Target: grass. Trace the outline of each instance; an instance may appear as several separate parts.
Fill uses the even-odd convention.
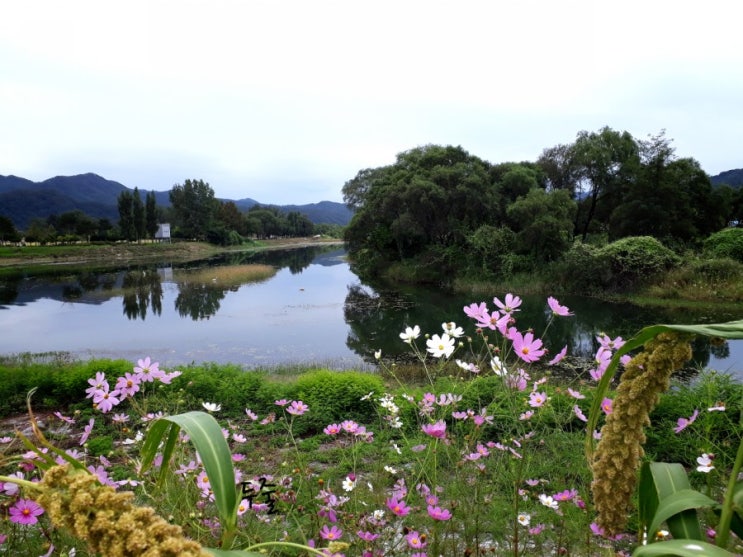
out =
[[[257,264],[244,264],[242,265],[221,266],[195,269],[177,270],[174,274],[174,280],[191,283],[210,284],[222,287],[232,287],[247,283],[263,281],[275,275],[278,269],[269,265]]]

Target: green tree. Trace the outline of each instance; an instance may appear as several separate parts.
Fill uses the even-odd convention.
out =
[[[187,179],[183,185],[175,184],[169,194],[176,226],[183,237],[199,240],[206,240],[209,230],[213,224],[219,202],[215,198],[214,192],[207,182],[200,180],[193,180]]]
[[[41,218],[34,218],[30,223],[27,231],[26,232],[26,239],[31,242],[37,242],[44,244],[53,240],[56,235],[56,228],[46,220]]]
[[[489,171],[490,165],[459,147],[428,145],[398,154],[396,163],[390,166],[364,170],[344,186],[344,202],[357,210],[345,232],[351,256],[359,264],[377,270],[387,262],[417,259],[423,267],[435,267],[441,274],[464,261],[470,234],[483,223],[498,217],[500,196]]]
[[[244,216],[237,207],[235,203],[231,201],[221,202],[216,214],[216,219],[223,227],[229,231],[234,231],[241,235],[245,235],[247,232],[246,222]]]
[[[580,172],[577,194],[582,197],[576,217],[576,232],[581,234],[584,241],[596,218],[599,225],[599,231],[604,231],[610,215],[621,199],[624,188],[635,179],[640,163],[639,145],[627,131],[620,133],[605,126],[597,132],[580,131],[573,147],[575,160]]]
[[[136,236],[136,229],[134,221],[134,197],[129,190],[123,190],[118,197],[117,201],[119,216],[119,227],[122,238],[126,240],[133,240]]]
[[[20,238],[15,226],[10,218],[0,214],[0,243],[5,241],[12,242],[17,242]]]
[[[510,205],[507,211],[508,220],[515,234],[515,252],[529,256],[533,261],[544,262],[557,260],[571,246],[573,239],[573,225],[576,209],[576,205],[566,190],[558,190],[548,193],[539,188],[534,188]]]
[[[145,207],[141,198],[140,193],[137,187],[135,187],[132,196],[133,200],[132,207],[132,215],[135,234],[135,238],[138,242],[146,236],[146,220]]]
[[[146,233],[148,238],[154,238],[156,231],[157,233],[159,218],[159,213],[156,201],[155,191],[151,191],[146,194],[145,209],[145,219],[146,223],[145,227]]]

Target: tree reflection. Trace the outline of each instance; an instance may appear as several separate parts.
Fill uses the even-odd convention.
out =
[[[231,290],[236,291],[236,288],[222,288],[207,284],[196,282],[178,282],[178,288],[179,292],[175,302],[175,307],[181,317],[190,317],[194,320],[208,319],[219,310],[221,301],[226,295],[227,291]]]
[[[123,277],[122,285],[123,291],[122,301],[123,312],[130,320],[140,318],[145,319],[149,308],[154,315],[162,315],[162,302],[163,292],[161,278],[156,270],[136,270],[126,272]]]

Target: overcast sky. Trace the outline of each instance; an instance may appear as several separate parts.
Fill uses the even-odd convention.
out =
[[[741,1],[584,0],[440,1],[204,0],[92,1],[27,0],[4,2],[0,15],[0,172],[39,181],[54,176],[93,172],[132,188],[166,190],[188,178],[207,180],[219,197],[283,204],[342,200],[341,187],[361,169],[393,163],[397,153],[428,143],[457,145],[492,163],[537,159],[544,148],[573,141],[580,130],[596,131],[605,125],[643,139],[664,129],[680,157],[694,157],[710,175],[743,166],[743,49],[740,30],[743,8]]]

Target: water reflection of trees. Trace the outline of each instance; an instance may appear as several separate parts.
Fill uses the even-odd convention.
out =
[[[161,278],[156,270],[135,270],[126,272],[123,277],[122,284],[123,294],[122,299],[123,313],[130,319],[140,318],[144,320],[149,310],[155,315],[162,315],[162,302],[163,292]]]
[[[229,291],[236,291],[237,287],[229,288],[222,288],[208,284],[196,282],[178,282],[178,295],[175,301],[175,307],[181,317],[190,317],[194,320],[208,319],[215,314],[220,308],[221,302]]]

